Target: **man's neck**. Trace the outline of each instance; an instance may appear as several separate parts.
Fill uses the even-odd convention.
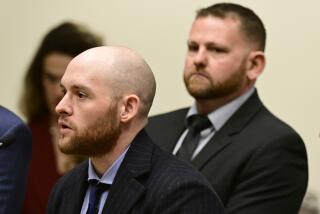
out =
[[[119,144],[109,152],[104,154],[105,155],[90,157],[90,158],[96,173],[100,178],[112,165],[117,159],[125,150],[127,148],[128,144],[124,145],[119,145]]]
[[[131,143],[135,137],[145,125],[146,124],[146,120],[141,121],[143,122],[135,123],[129,123],[126,125],[122,127],[121,133],[116,143],[114,148],[110,151],[100,156],[98,156],[90,157],[97,174],[102,175],[106,172],[117,159],[126,149]]]

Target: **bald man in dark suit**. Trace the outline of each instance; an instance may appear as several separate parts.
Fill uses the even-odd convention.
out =
[[[149,213],[170,214],[183,213],[188,214],[199,213],[208,214],[206,213],[219,214],[224,213],[221,202],[206,179],[190,165],[159,149],[145,132],[144,127],[147,122],[147,116],[155,94],[155,81],[152,71],[142,57],[132,50],[122,47],[113,47],[109,46],[90,49],[75,57],[69,64],[61,81],[62,89],[65,95],[56,107],[56,111],[59,115],[59,147],[63,152],[71,154],[80,154],[89,156],[89,160],[78,166],[58,181],[53,190],[49,199],[47,212],[51,214],[68,213]]]

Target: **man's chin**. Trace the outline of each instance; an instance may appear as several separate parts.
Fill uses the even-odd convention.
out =
[[[65,136],[64,138],[60,138],[58,143],[58,147],[60,150],[62,152],[66,154],[75,154],[71,151],[72,150],[68,148],[70,148],[70,143],[71,145],[70,139],[67,139]]]
[[[208,96],[210,95],[210,92],[208,92],[208,89],[202,85],[203,86],[199,85],[192,85],[187,88],[190,95],[194,97],[195,98],[207,98],[212,96]]]

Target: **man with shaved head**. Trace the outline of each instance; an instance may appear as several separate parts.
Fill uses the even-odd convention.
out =
[[[59,147],[64,153],[87,155],[89,160],[81,164],[59,180],[53,189],[49,199],[47,212],[51,214],[68,213],[181,213],[224,213],[220,201],[204,177],[193,168],[170,154],[164,152],[155,146],[144,130],[155,93],[156,86],[154,77],[150,68],[141,56],[132,50],[122,47],[97,47],[86,51],[75,57],[69,64],[60,84],[65,95],[56,107],[59,118]]]

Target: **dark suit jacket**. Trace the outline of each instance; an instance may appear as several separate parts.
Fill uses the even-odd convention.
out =
[[[159,213],[163,214],[170,213],[174,214],[179,213],[223,213],[223,209],[220,201],[204,177],[193,168],[186,163],[176,159],[174,156],[161,150],[155,145],[151,141],[143,130],[136,137],[132,143],[121,165],[111,188],[102,213],[121,214],[131,213],[144,214]],[[88,186],[87,182],[88,162],[85,162],[60,179],[54,188],[49,199],[48,208],[47,213],[52,214],[66,213],[71,214],[80,212],[85,194]]]
[[[15,114],[0,106],[0,177],[0,214],[11,213],[9,214],[21,213],[21,208],[25,194],[27,174],[28,167],[31,154],[31,133],[28,127]]]
[[[227,213],[248,214],[292,214],[297,213],[306,190],[308,177],[307,155],[303,141],[295,131],[277,118],[268,111],[261,102],[256,91],[234,114],[218,132],[213,137],[198,155],[192,160],[192,164],[208,179],[224,204]],[[184,122],[188,109],[187,108],[152,117],[149,122],[146,128],[147,132],[155,142],[165,150],[172,152],[175,145],[185,128]]]

